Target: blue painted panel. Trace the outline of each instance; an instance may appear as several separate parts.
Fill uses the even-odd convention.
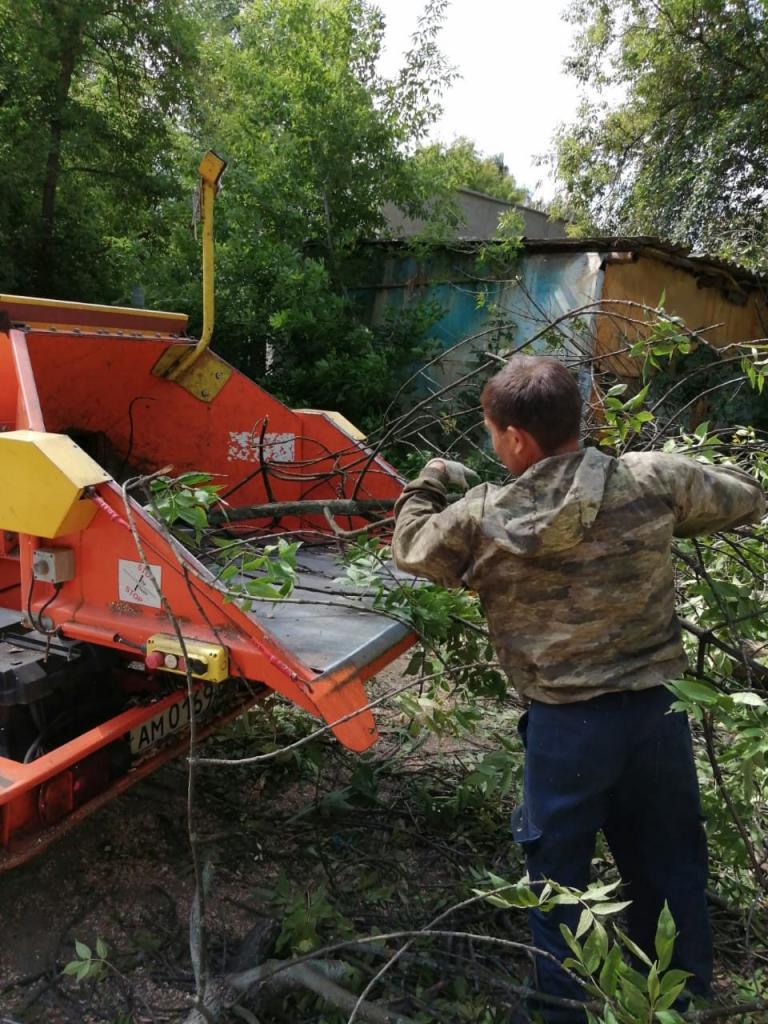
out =
[[[522,346],[563,313],[579,308],[600,298],[603,279],[598,253],[561,253],[523,254],[515,265],[513,277],[505,281],[483,281],[483,272],[473,255],[447,251],[421,261],[409,255],[390,252],[368,266],[367,281],[354,289],[373,323],[382,321],[387,313],[415,302],[428,300],[437,303],[444,313],[433,329],[433,335],[446,353],[439,366],[430,369],[433,386],[445,384],[466,372],[490,345],[497,343],[505,350]],[[556,328],[558,341],[564,356],[590,355],[583,351],[583,324],[577,336],[564,324]],[[553,351],[544,338],[540,338],[526,351]],[[495,327],[500,319],[505,323],[503,337]],[[473,339],[455,349],[465,339]]]

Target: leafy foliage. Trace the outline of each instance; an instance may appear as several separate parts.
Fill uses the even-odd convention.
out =
[[[196,60],[200,31],[194,4],[185,0],[155,0],[150,10],[129,0],[33,0],[23,3],[0,2],[0,153],[8,172],[0,203],[0,233],[8,241],[0,275],[1,290],[104,302],[127,299],[140,280],[137,276],[139,247],[159,238],[157,216],[160,204],[179,191],[173,163],[175,123],[197,87]]]
[[[563,187],[563,206],[584,230],[598,229],[606,233],[657,234],[757,267],[764,266],[768,210],[761,172],[768,146],[765,61],[752,57],[765,52],[767,23],[763,4],[710,0],[692,4],[684,0],[602,0],[597,3],[575,0],[569,13],[580,34],[567,66],[578,82],[619,100],[585,98],[576,123],[562,130],[557,142],[557,168]]]
[[[620,882],[592,884],[583,892],[550,882],[532,884],[526,876],[519,883],[510,883],[492,873],[489,877],[492,888],[485,887],[473,890],[492,905],[506,910],[536,908],[545,914],[562,905],[580,906],[581,910],[575,932],[562,923],[560,929],[572,955],[564,961],[564,967],[583,979],[586,999],[592,998],[602,1004],[602,1012],[587,1011],[589,1024],[651,1024],[654,1020],[666,1024],[680,1024],[683,1019],[673,1007],[682,996],[689,973],[670,967],[676,935],[675,924],[666,902],[660,914],[654,942],[656,957],[653,961],[616,924],[615,918],[630,904],[614,898]]]
[[[389,548],[374,539],[351,547],[345,555],[345,574],[338,582],[348,582],[373,594],[373,607],[410,625],[422,639],[422,644],[410,660],[407,673],[429,678],[431,684],[420,696],[436,699],[441,692],[456,701],[459,695],[500,699],[506,695],[507,684],[497,666],[478,598],[463,590],[450,590],[433,584],[397,585],[389,574]],[[472,716],[468,713],[463,722],[460,712],[454,711],[455,721],[463,728],[470,726]]]
[[[272,891],[272,904],[280,913],[282,927],[276,943],[276,951],[300,956],[323,945],[324,936],[344,937],[354,934],[350,922],[333,907],[329,900],[326,888],[322,885],[313,890],[298,891],[292,887],[286,875],[282,872]]]
[[[460,211],[453,198],[456,189],[465,188],[474,190],[511,204],[525,202],[526,193],[515,181],[504,162],[503,155],[483,156],[472,140],[460,136],[449,145],[437,142],[422,147],[415,153],[414,164],[422,178],[421,189],[429,205],[430,219],[423,233],[423,238],[453,237],[462,226]],[[523,222],[520,213],[513,209],[502,215],[497,233],[500,238],[517,238],[522,234]]]
[[[258,550],[247,544],[238,543],[234,545],[224,541],[222,548],[227,555],[224,567],[219,574],[219,580],[228,587],[226,596],[227,600],[236,600],[243,610],[249,611],[256,599],[279,600],[290,596],[295,584],[297,572],[296,557],[301,542],[292,543],[280,537],[277,544],[267,545]],[[234,546],[235,554],[228,553]]]
[[[262,238],[278,237],[295,244],[307,238],[321,240],[329,255],[382,226],[382,201],[408,202],[405,147],[416,145],[439,112],[429,98],[433,88],[444,85],[449,74],[439,53],[424,36],[418,38],[398,80],[382,79],[376,68],[383,35],[382,13],[359,0],[270,0],[246,6],[237,19],[236,32],[220,36],[209,44],[219,70],[206,97],[207,129],[233,163],[240,200],[240,227]],[[444,4],[433,4],[423,22],[423,31],[432,35],[438,26]]]
[[[108,966],[109,948],[101,938],[97,938],[95,954],[87,944],[79,940],[75,941],[75,958],[67,963],[62,971],[64,975],[72,976],[77,983],[87,980],[98,981],[103,975]]]
[[[436,347],[429,332],[441,313],[432,303],[419,303],[389,313],[384,321],[371,327],[363,323],[354,302],[330,290],[325,269],[318,264],[312,264],[318,276],[314,303],[307,306],[306,277],[300,276],[282,296],[287,305],[271,317],[272,357],[268,380],[271,391],[298,407],[324,407],[332,404],[365,430],[375,428],[412,367],[430,357]]]
[[[296,556],[301,542],[292,543],[281,537],[277,543],[257,547],[245,541],[234,541],[213,534],[210,539],[220,566],[216,580],[226,588],[226,601],[236,601],[245,610],[250,610],[254,600],[278,600],[288,597],[294,588],[297,573]],[[152,478],[149,484],[151,498],[150,507],[155,515],[190,545],[201,548],[205,534],[209,529],[208,511],[221,503],[219,496],[222,486],[213,483],[213,476],[202,472],[187,472],[175,478],[163,475]],[[193,538],[188,537],[188,527],[193,529]]]
[[[213,483],[213,478],[210,474],[202,472],[188,472],[174,478],[166,475],[155,476],[149,484],[151,498],[150,507],[160,520],[171,528],[179,523],[193,527],[196,545],[200,544],[203,532],[208,526],[208,511],[219,503],[218,493],[223,487]]]

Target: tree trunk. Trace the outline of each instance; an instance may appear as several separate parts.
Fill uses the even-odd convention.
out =
[[[60,46],[58,54],[58,73],[48,121],[48,148],[42,194],[40,245],[37,273],[37,290],[42,295],[49,294],[53,290],[56,258],[55,247],[55,207],[61,169],[61,151],[64,126],[64,114],[81,45],[82,22],[76,7],[67,18],[67,11],[60,26]]]

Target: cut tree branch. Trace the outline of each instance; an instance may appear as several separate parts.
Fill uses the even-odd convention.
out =
[[[210,525],[222,525],[228,521],[233,522],[262,518],[269,518],[285,516],[324,515],[328,513],[332,515],[355,516],[374,518],[378,514],[389,512],[395,505],[395,499],[358,500],[344,499],[276,502],[233,508],[212,512],[209,516]]]

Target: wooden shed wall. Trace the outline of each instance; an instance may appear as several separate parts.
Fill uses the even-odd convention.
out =
[[[735,292],[725,276],[719,277],[716,284],[703,284],[701,276],[661,259],[640,256],[636,261],[606,262],[602,294],[602,299],[627,300],[656,308],[663,293],[665,312],[681,317],[687,326],[694,331],[706,329],[703,336],[718,347],[734,342],[754,340],[768,335],[768,304],[762,291],[754,289],[745,294],[741,301],[734,301],[726,295],[725,288]],[[615,351],[636,340],[643,328],[600,315],[596,327],[596,354],[605,356],[605,367],[623,376],[638,376],[640,365],[624,356],[609,356]],[[643,319],[643,311],[628,307],[614,306],[616,313]]]

